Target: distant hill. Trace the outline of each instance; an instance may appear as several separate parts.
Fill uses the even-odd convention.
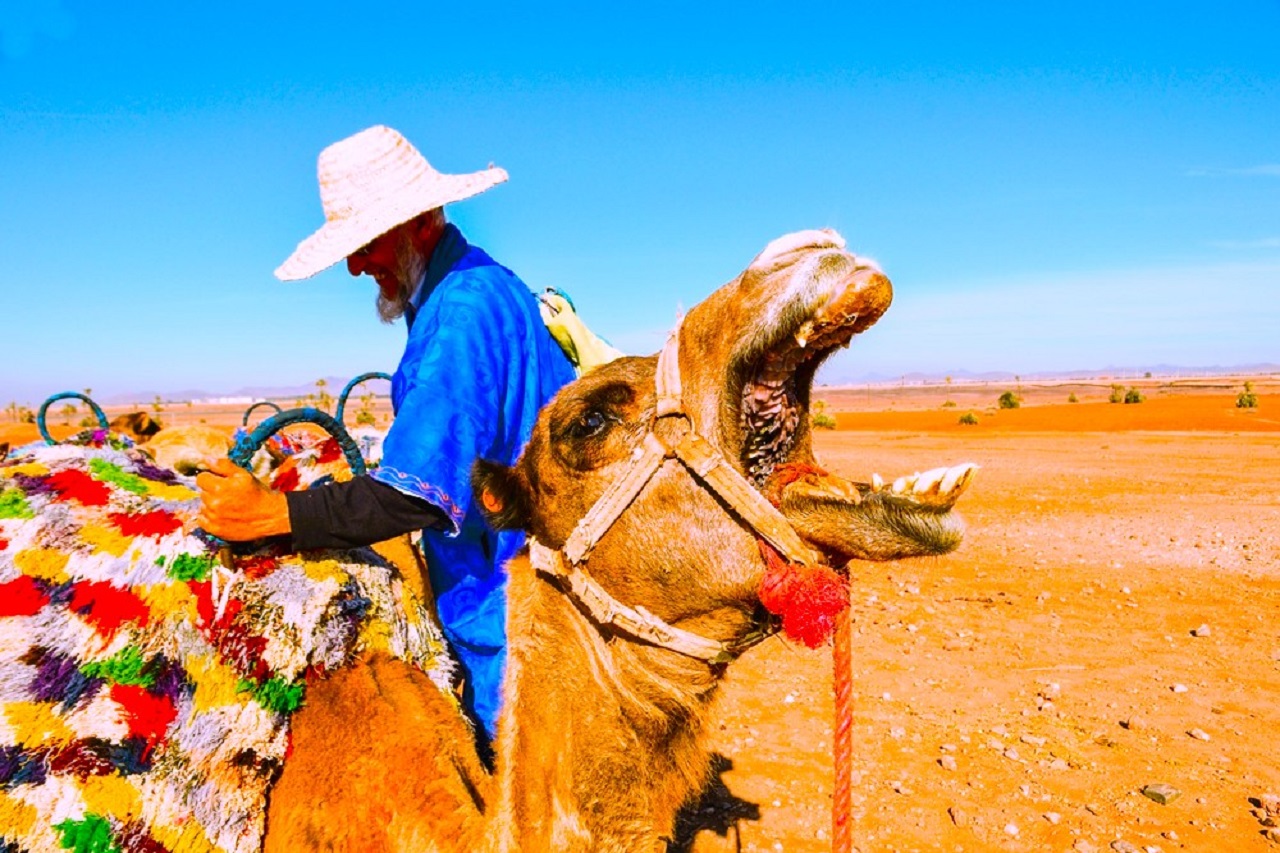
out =
[[[232,389],[184,389],[164,391],[146,390],[105,396],[96,402],[106,405],[150,404],[158,395],[165,403],[230,398],[246,398],[256,400],[271,400],[279,402],[292,402],[302,397],[315,394],[317,390],[315,381],[302,384],[270,386],[243,386]],[[360,385],[352,392],[357,395],[372,392],[377,396],[389,396],[389,382],[374,379]],[[353,377],[341,377],[329,376],[324,378],[327,384],[326,392],[335,397]]]
[[[1169,378],[1207,377],[1233,375],[1257,375],[1280,374],[1280,363],[1258,363],[1245,365],[1196,367],[1162,364],[1147,366],[1110,366],[1099,368],[1059,371],[1046,371],[1019,373],[1011,371],[997,371],[977,372],[962,370],[943,372],[912,372],[895,375],[879,373],[863,374],[859,376],[822,376],[822,384],[828,386],[855,384],[904,382],[908,384],[926,384],[944,382],[948,377],[955,382],[1001,382],[1019,379],[1024,381],[1082,379],[1138,378],[1149,374],[1153,377]]]

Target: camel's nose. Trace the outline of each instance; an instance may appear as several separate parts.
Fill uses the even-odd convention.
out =
[[[847,315],[856,315],[855,334],[876,322],[892,303],[893,289],[889,278],[876,268],[867,267],[858,269],[851,278],[850,285],[840,303],[841,310]]]

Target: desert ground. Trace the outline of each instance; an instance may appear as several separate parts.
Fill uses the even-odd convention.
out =
[[[1109,404],[1110,381],[906,384],[814,389],[838,426],[815,433],[818,457],[832,470],[863,481],[972,460],[983,468],[959,506],[970,530],[961,549],[947,557],[851,566],[854,650],[855,808],[852,817],[857,850],[874,851],[1280,850],[1265,834],[1259,797],[1280,793],[1280,378],[1254,377],[1258,408],[1236,409],[1240,378],[1124,380],[1147,395],[1143,404]],[[831,834],[832,663],[830,649],[808,650],[774,638],[755,648],[729,670],[712,736],[718,771],[700,803],[687,810],[674,851],[828,851]],[[244,408],[165,404],[162,420],[236,426]],[[32,425],[3,423],[0,438],[18,443],[36,438]],[[1158,803],[1141,792],[1155,783],[1173,788],[1167,803]],[[1019,409],[996,408],[1003,390],[1023,397]],[[75,427],[50,417],[55,436]],[[977,424],[958,423],[970,411]]]

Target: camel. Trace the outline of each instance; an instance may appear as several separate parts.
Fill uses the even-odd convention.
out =
[[[850,482],[823,472],[813,457],[807,415],[812,376],[826,356],[877,321],[892,299],[889,279],[830,232],[803,232],[771,242],[741,275],[692,309],[660,356],[613,360],[566,387],[541,414],[526,451],[514,467],[478,462],[473,481],[492,525],[529,532],[530,552],[507,566],[509,659],[493,770],[482,760],[448,683],[452,667],[430,614],[421,563],[384,559],[372,551],[289,555],[276,543],[224,550],[188,528],[194,513],[192,484],[128,449],[46,446],[0,463],[0,848],[271,851],[636,851],[664,849],[676,811],[705,781],[709,758],[700,744],[722,676],[738,651],[772,632],[776,621],[761,604],[805,595],[784,592],[795,577],[837,577],[827,566],[949,551],[959,544],[963,527],[950,508],[971,481],[973,465],[942,468],[893,481]],[[790,561],[796,573],[780,584],[773,569]]]
[[[413,667],[376,653],[310,686],[307,704],[293,720],[293,752],[269,798],[267,850],[660,851],[672,836],[675,813],[705,782],[710,756],[700,744],[726,664],[761,631],[760,587],[772,545],[790,554],[833,565],[947,552],[959,545],[963,527],[950,508],[971,480],[975,466],[959,465],[884,483],[853,483],[822,472],[813,457],[806,414],[814,372],[829,354],[874,323],[891,302],[891,284],[875,265],[850,254],[834,232],[792,234],[770,243],[742,274],[690,311],[661,358],[623,358],[598,368],[567,387],[542,412],[529,445],[514,468],[478,462],[473,480],[492,524],[530,533],[530,553],[508,565],[508,659],[493,774],[481,763],[457,714]],[[701,448],[691,465],[668,447]],[[730,484],[714,494],[704,486],[713,480]],[[777,511],[752,502],[768,494]],[[637,475],[637,459],[655,460]]]

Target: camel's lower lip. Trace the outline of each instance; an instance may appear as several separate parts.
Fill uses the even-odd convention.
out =
[[[896,479],[890,486],[876,477],[872,483],[858,483],[816,470],[773,490],[770,496],[802,537],[838,565],[850,559],[881,560],[910,556],[943,554],[957,547],[963,534],[963,525],[949,510],[970,484],[978,466],[965,463]]]

